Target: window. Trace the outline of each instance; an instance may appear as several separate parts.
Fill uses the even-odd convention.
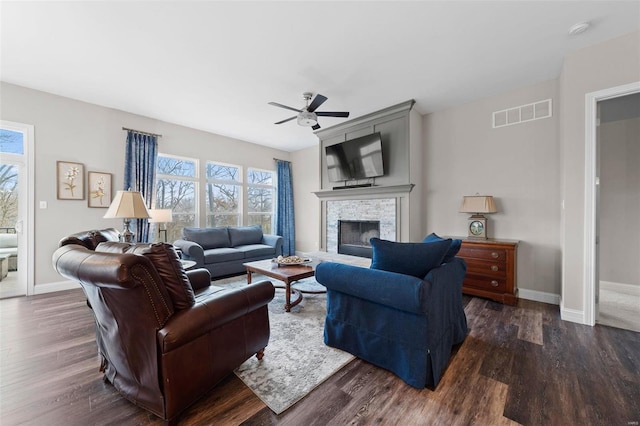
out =
[[[173,222],[166,224],[167,232],[167,241],[174,241],[181,238],[182,227],[198,227],[198,208],[197,195],[198,191],[197,170],[197,160],[159,154],[157,159],[156,192],[155,209],[172,209]]]
[[[236,226],[241,225],[242,211],[241,207],[242,191],[242,168],[238,166],[209,162],[206,168],[206,194],[205,201],[206,203],[207,227],[226,226]]]
[[[0,232],[15,232],[14,226],[18,219],[18,166],[10,162],[3,162],[0,165]],[[13,154],[24,155],[23,133],[13,131],[6,129],[0,129],[0,151],[4,154]],[[6,157],[13,157],[12,155]]]
[[[247,175],[247,203],[248,225],[253,225],[257,224],[262,225],[263,232],[266,234],[272,234],[273,229],[274,211],[274,195],[275,191],[274,180],[274,172],[249,168]]]

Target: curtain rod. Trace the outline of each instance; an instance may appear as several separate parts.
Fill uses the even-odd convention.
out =
[[[122,126],[122,130],[124,130],[136,132],[142,134],[150,135],[159,137],[163,137],[162,136],[161,134],[156,134],[154,133],[141,131],[134,129],[123,127]]]
[[[273,160],[276,161],[281,161],[289,163],[291,162],[287,160],[282,160],[274,157]]]

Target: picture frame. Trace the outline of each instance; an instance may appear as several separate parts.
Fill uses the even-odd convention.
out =
[[[57,161],[56,164],[57,178],[56,182],[57,188],[57,199],[62,200],[85,200],[84,181],[84,166],[82,163],[63,161]]]
[[[88,171],[88,207],[93,208],[107,208],[110,206],[112,199],[112,174],[104,172]]]

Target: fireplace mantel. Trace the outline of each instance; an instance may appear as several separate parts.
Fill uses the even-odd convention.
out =
[[[352,188],[333,190],[326,190],[314,192],[317,197],[321,199],[356,199],[357,197],[382,195],[387,194],[406,194],[410,193],[415,185],[413,184],[409,184],[405,185],[381,186],[376,186],[356,188]]]

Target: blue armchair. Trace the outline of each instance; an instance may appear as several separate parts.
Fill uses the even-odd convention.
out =
[[[417,388],[437,385],[449,360],[452,346],[463,341],[467,333],[467,323],[462,301],[462,282],[466,272],[466,265],[463,259],[455,257],[429,271],[423,279],[410,275],[329,262],[318,264],[316,272],[317,281],[327,287],[327,311],[324,334],[325,344],[349,352],[362,359],[393,372],[410,385]]]

